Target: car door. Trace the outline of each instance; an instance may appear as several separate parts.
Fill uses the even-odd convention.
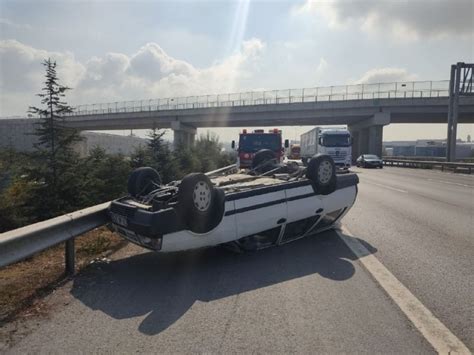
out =
[[[288,189],[285,192],[287,203],[288,214],[287,221],[284,232],[280,241],[283,243],[301,237],[317,223],[323,211],[323,201],[321,196],[315,194],[313,187],[309,184]]]
[[[240,238],[256,234],[282,226],[286,222],[287,216],[286,194],[283,186],[273,186],[269,188],[257,189],[247,192],[244,197],[235,200],[235,210],[238,238]]]

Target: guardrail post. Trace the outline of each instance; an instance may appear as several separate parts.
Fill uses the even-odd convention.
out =
[[[66,275],[70,276],[74,275],[75,271],[75,238],[70,238],[72,239],[68,239],[65,243],[65,269]]]

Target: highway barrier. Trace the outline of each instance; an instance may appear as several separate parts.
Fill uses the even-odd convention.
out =
[[[382,157],[384,158],[383,159],[391,160],[395,159],[396,160],[408,160],[425,161],[446,162],[446,157],[421,156],[390,156],[386,155]],[[456,162],[465,163],[474,163],[474,158],[472,157],[466,157],[464,158],[458,158],[457,157]]]
[[[107,202],[101,204],[56,217],[52,219],[40,222],[0,234],[0,268],[22,260],[32,255],[65,241],[65,264],[66,272],[69,276],[75,272],[75,255],[74,238],[102,225],[108,222],[107,208],[111,202]]]
[[[405,167],[416,168],[422,168],[427,169],[440,168],[442,171],[447,170],[451,170],[455,172],[461,172],[459,171],[467,172],[471,174],[474,167],[474,163],[452,162],[438,161],[416,160],[398,159],[384,158],[383,162],[384,165]]]

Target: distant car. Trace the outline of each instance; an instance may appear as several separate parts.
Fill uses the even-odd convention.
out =
[[[242,250],[254,250],[284,243],[332,228],[351,208],[356,198],[358,179],[357,174],[336,175],[336,167],[331,157],[326,155],[313,157],[306,168],[293,162],[279,163],[272,151],[263,150],[255,154],[251,170],[238,170],[235,165],[204,174],[192,173],[178,181],[163,185],[157,172],[150,168],[139,168],[132,173],[128,182],[129,195],[112,202],[109,211],[113,229],[123,237],[146,248],[162,252],[169,252],[223,244]]]
[[[369,167],[379,168],[383,168],[383,160],[377,156],[375,155],[369,154],[365,154],[360,156],[359,157],[356,161],[356,166],[358,167],[371,168]]]

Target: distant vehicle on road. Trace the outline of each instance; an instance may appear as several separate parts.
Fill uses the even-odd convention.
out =
[[[241,168],[250,168],[255,154],[262,149],[269,150],[274,153],[274,158],[281,162],[283,161],[284,155],[284,149],[289,147],[289,141],[285,140],[283,148],[282,141],[282,134],[281,130],[275,128],[266,132],[262,129],[258,129],[248,133],[247,129],[243,129],[242,133],[239,134],[239,138],[237,166]],[[232,141],[232,148],[235,149],[235,141]]]
[[[368,154],[364,154],[360,156],[359,156],[356,161],[356,166],[358,167],[371,168],[369,167],[378,168],[383,168],[383,160],[377,156],[376,155]]]
[[[301,159],[301,149],[300,144],[291,144],[289,150],[288,155],[288,159],[298,160]]]
[[[349,131],[345,128],[335,128],[315,127],[315,128],[301,135],[301,156],[303,164],[306,165],[309,160],[310,159],[317,154],[326,154],[332,157],[338,169],[348,171],[351,165],[352,153],[352,139]]]
[[[357,174],[336,175],[334,162],[330,156],[322,155],[312,158],[306,168],[292,162],[285,164],[276,162],[263,153],[269,151],[261,150],[253,158],[261,162],[252,169],[240,170],[234,165],[205,174],[199,173],[189,174],[180,181],[172,182],[166,185],[161,184],[159,174],[152,168],[139,168],[132,173],[128,182],[129,195],[111,202],[109,212],[113,229],[123,237],[136,244],[155,251],[170,252],[223,244],[236,250],[255,250],[285,243],[332,228],[351,208],[356,199],[358,179]]]

